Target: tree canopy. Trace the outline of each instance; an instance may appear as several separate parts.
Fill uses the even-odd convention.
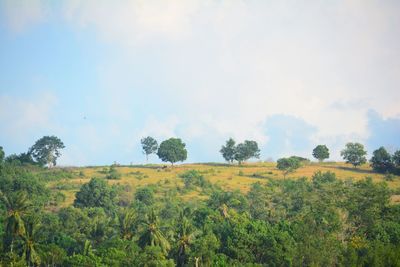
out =
[[[380,148],[374,151],[372,157],[370,161],[371,163],[371,167],[372,167],[374,171],[382,173],[390,172],[393,170],[394,166],[392,159],[392,157],[387,151],[384,147],[380,147]]]
[[[326,145],[319,145],[314,148],[312,153],[314,157],[315,158],[319,160],[321,162],[326,159],[329,158],[329,150]]]
[[[0,146],[0,164],[3,163],[3,162],[5,158],[5,153],[2,146]]]
[[[150,136],[148,136],[141,139],[141,143],[143,152],[146,156],[146,161],[148,161],[148,156],[151,154],[156,153],[158,148],[158,144],[156,140],[152,137]]]
[[[256,141],[249,140],[245,140],[244,142],[237,145],[235,150],[236,150],[234,158],[240,164],[244,161],[246,161],[251,158],[259,158],[260,156],[260,150]]]
[[[277,164],[277,168],[282,171],[283,171],[284,175],[285,178],[286,176],[286,175],[292,172],[293,172],[300,167],[301,167],[301,163],[299,159],[295,157],[291,157],[287,158],[284,158],[278,159]]]
[[[174,163],[179,161],[183,161],[187,159],[187,151],[185,147],[185,143],[183,143],[181,139],[177,138],[170,138],[170,139],[163,141],[159,146],[157,154],[160,159],[165,162],[169,162],[173,165]]]
[[[231,138],[229,138],[226,142],[226,144],[221,147],[220,152],[225,160],[230,163],[233,163],[234,159],[235,161],[236,147],[236,142]]]
[[[111,209],[115,203],[116,192],[109,186],[105,180],[98,178],[92,178],[88,183],[84,184],[81,188],[76,194],[74,202],[74,207],[102,207],[107,209]]]
[[[351,142],[346,144],[345,149],[341,150],[341,155],[346,162],[351,164],[355,167],[359,166],[367,162],[366,156],[367,152],[365,150],[363,145],[359,143],[351,143]]]
[[[60,150],[66,147],[58,137],[54,136],[45,136],[36,141],[36,142],[29,150],[28,154],[32,155],[33,159],[41,165],[43,166],[47,165],[47,166],[51,167],[56,165],[56,160],[61,154]]]

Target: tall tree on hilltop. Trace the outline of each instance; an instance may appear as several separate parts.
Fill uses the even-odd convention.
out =
[[[148,156],[151,154],[156,153],[158,148],[158,144],[156,140],[152,137],[150,136],[148,136],[141,139],[142,148],[143,152],[146,156],[146,163],[148,160]]]
[[[319,162],[323,162],[323,160],[329,158],[329,150],[326,145],[318,145],[313,149],[313,153],[312,153],[314,157],[315,158],[319,160]]]
[[[245,140],[244,143],[241,143],[236,146],[236,152],[234,157],[238,162],[240,164],[244,161],[245,161],[251,158],[259,158],[260,156],[260,150],[256,141],[249,140]]]
[[[47,165],[49,167],[55,166],[57,158],[61,156],[60,150],[66,147],[58,137],[54,136],[45,136],[38,140],[37,140],[35,144],[29,149],[28,154],[32,155],[33,159],[35,159],[39,164],[43,166]]]
[[[185,143],[183,143],[181,139],[177,138],[170,138],[170,139],[163,141],[159,146],[157,154],[161,160],[165,162],[169,162],[173,165],[175,162],[182,161],[186,160],[187,156],[187,151],[185,147]]]
[[[366,163],[367,160],[365,156],[367,153],[365,150],[363,145],[359,143],[353,143],[349,142],[351,143],[347,143],[345,149],[341,150],[341,155],[346,162],[351,164],[355,167],[359,166],[365,163]]]
[[[220,152],[225,160],[230,163],[233,163],[234,159],[235,161],[236,145],[235,147],[236,142],[231,138],[229,138],[226,142],[226,144],[221,147]]]

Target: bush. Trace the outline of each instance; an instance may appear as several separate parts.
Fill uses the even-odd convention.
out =
[[[107,176],[106,174],[106,179],[113,180],[119,180],[121,176],[120,172],[119,174],[118,172],[114,166],[111,166],[108,171]]]
[[[186,190],[187,189],[191,189],[195,186],[198,186],[202,188],[209,187],[211,184],[205,179],[203,175],[199,172],[195,170],[189,170],[180,175],[180,178],[182,178],[184,182]]]
[[[149,187],[142,187],[137,190],[135,194],[135,200],[139,201],[144,204],[148,206],[154,204],[155,199],[154,195],[154,191]]]
[[[395,175],[390,173],[386,173],[384,177],[384,180],[387,181],[393,181],[395,177]]]
[[[107,182],[101,179],[97,178],[92,178],[89,183],[82,185],[81,189],[76,193],[76,197],[74,202],[74,206],[82,208],[83,207],[102,207],[108,209],[114,208],[115,203],[114,203],[116,195],[114,188],[110,187]]]
[[[394,164],[393,164],[391,155],[388,153],[384,147],[380,147],[380,148],[374,151],[372,157],[370,161],[371,163],[371,167],[372,167],[374,171],[381,173],[392,172],[394,168]]]

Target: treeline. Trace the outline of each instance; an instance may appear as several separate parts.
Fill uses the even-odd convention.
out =
[[[210,183],[203,173],[195,170],[187,171],[179,176],[183,183],[174,187],[168,186],[170,181],[166,180],[158,184],[136,188],[132,202],[123,197],[129,191],[122,185],[109,186],[104,179],[94,178],[80,188],[71,207],[61,208],[53,203],[54,193],[47,189],[45,182],[57,180],[62,174],[62,170],[52,171],[50,177],[47,172],[34,172],[3,161],[0,165],[0,188],[1,192],[0,219],[0,235],[2,242],[0,248],[0,263],[4,266],[195,266],[400,266],[400,205],[390,205],[390,198],[393,193],[385,183],[373,183],[371,179],[357,181],[337,179],[334,173],[315,173],[312,179],[282,180],[269,179],[265,184],[255,183],[247,194],[236,191],[230,192]],[[185,202],[180,196],[193,190],[209,197]]]
[[[36,142],[26,153],[22,153],[18,155],[13,154],[6,157],[2,147],[0,145],[0,159],[10,162],[22,164],[27,164],[51,167],[56,165],[57,160],[61,154],[61,149],[65,148],[64,144],[57,136],[44,136]],[[170,162],[172,165],[177,162],[184,162],[187,158],[188,152],[186,148],[186,144],[179,138],[172,138],[162,141],[159,146],[157,140],[150,136],[141,139],[142,152],[146,155],[146,162],[150,154],[156,154],[164,162]],[[235,139],[229,138],[220,150],[222,157],[231,164],[236,160],[239,165],[252,158],[259,158],[261,152],[256,141],[250,140],[246,140],[242,143],[236,144]],[[394,174],[400,174],[400,150],[395,151],[392,156],[383,146],[373,152],[373,155],[369,162],[374,171],[381,173]],[[346,143],[345,148],[341,151],[341,155],[345,162],[357,167],[367,162],[367,152],[361,143]],[[288,158],[282,158],[277,160],[277,167],[284,172],[284,175],[294,171],[301,166],[301,163],[309,161],[308,159],[296,156],[292,156]],[[313,149],[312,154],[314,158],[321,162],[329,158],[330,154],[327,145],[318,145]]]

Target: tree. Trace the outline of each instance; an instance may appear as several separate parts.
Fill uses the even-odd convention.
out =
[[[185,143],[183,143],[181,139],[177,138],[170,138],[170,139],[163,141],[159,146],[157,154],[160,159],[165,162],[169,162],[173,165],[175,162],[182,161],[186,160],[187,156],[187,151],[185,147]]]
[[[147,213],[146,219],[144,223],[144,228],[142,233],[140,237],[139,238],[139,245],[143,248],[147,246],[157,246],[161,248],[162,252],[166,255],[170,249],[170,245],[168,241],[164,236],[159,226],[159,222],[158,218],[155,213],[153,209],[148,215]]]
[[[124,210],[123,210],[118,213],[119,229],[120,234],[121,238],[127,240],[131,240],[134,235],[133,231],[136,218],[134,211],[130,209],[126,209]]]
[[[319,160],[319,162],[321,162],[325,159],[329,158],[329,150],[326,145],[318,145],[313,149],[313,153],[312,153],[315,158]]]
[[[289,157],[291,158],[284,158],[278,159],[277,164],[277,168],[282,171],[283,171],[284,175],[284,178],[286,178],[286,175],[292,172],[293,172],[301,166],[301,164],[299,160],[293,157]]]
[[[188,219],[181,213],[179,217],[177,239],[178,242],[177,247],[177,256],[176,260],[177,264],[178,267],[186,266],[186,265],[188,261],[188,255],[190,252],[190,247],[194,241],[194,239],[197,233],[195,229]]]
[[[138,189],[137,189],[134,196],[135,200],[139,201],[145,205],[148,206],[154,204],[155,199],[153,190],[149,187],[143,187]]]
[[[0,164],[2,164],[4,160],[5,156],[5,153],[2,146],[0,146]]]
[[[384,173],[392,171],[394,166],[391,155],[388,153],[384,147],[380,147],[380,148],[374,151],[371,160],[370,160],[373,170],[380,173]]]
[[[28,199],[26,193],[23,191],[19,191],[13,194],[6,195],[0,191],[0,197],[6,208],[7,213],[7,217],[5,219],[5,229],[4,244],[4,249],[10,248],[11,253],[13,251],[13,247],[14,239],[19,236],[23,236],[25,233],[25,226],[22,217],[27,214],[29,207]]]
[[[396,168],[400,168],[400,150],[397,150],[393,155],[393,162]]]
[[[5,162],[9,163],[18,164],[18,165],[23,164],[31,164],[33,165],[37,163],[33,160],[31,153],[20,153],[19,155],[13,154],[10,155],[5,158]]]
[[[86,207],[102,207],[106,209],[111,209],[113,206],[114,208],[116,193],[107,183],[107,182],[102,179],[98,178],[92,178],[89,182],[83,185],[80,190],[76,193],[74,202],[73,206],[81,208]]]
[[[27,220],[25,229],[26,227],[25,235],[22,236],[23,242],[23,253],[27,266],[39,266],[41,261],[41,260],[38,253],[38,241],[39,231],[40,224],[38,218],[32,216]]]
[[[220,152],[225,160],[229,162],[229,163],[233,163],[233,162],[235,159],[236,150],[235,141],[231,138],[229,138],[226,142],[225,146],[222,146],[220,150]]]
[[[363,145],[359,143],[353,143],[349,142],[351,143],[347,143],[345,149],[341,150],[341,155],[346,162],[346,163],[350,163],[355,167],[356,167],[363,164],[367,161],[365,156],[367,153],[365,150]]]
[[[63,143],[58,137],[54,136],[45,136],[40,139],[36,141],[36,142],[29,150],[28,154],[32,155],[32,156],[39,164],[43,166],[47,165],[50,167],[56,165],[57,158],[61,155],[60,149],[66,148]]]
[[[152,137],[151,136],[147,136],[147,137],[141,139],[141,141],[143,152],[146,156],[146,163],[148,160],[148,156],[151,154],[156,153],[158,148],[158,144],[156,140]]]
[[[235,156],[235,161],[236,159],[240,165],[242,162],[254,157],[255,158],[259,158],[260,156],[260,150],[256,141],[245,140],[244,143],[237,144]]]

